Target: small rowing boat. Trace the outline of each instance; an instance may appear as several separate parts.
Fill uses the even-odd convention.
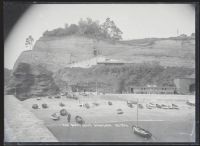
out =
[[[152,134],[148,131],[142,128],[136,126],[132,126],[132,131],[133,129],[134,133],[142,137],[147,138],[151,138]]]

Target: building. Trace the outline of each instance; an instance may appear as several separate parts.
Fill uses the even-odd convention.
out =
[[[72,68],[73,67],[88,68],[89,68],[96,65],[102,65],[100,64],[107,65],[122,65],[126,63],[120,60],[111,59],[103,56],[95,56],[97,57],[92,57],[92,58],[77,62],[75,62],[71,64],[67,65]]]
[[[183,77],[182,78],[178,78],[174,79],[174,83],[177,89],[178,94],[194,94],[195,92],[195,76],[193,73],[192,75]]]
[[[137,94],[176,94],[176,87],[166,86],[162,86],[162,87],[160,86],[158,87],[154,85],[148,85],[146,86],[128,86],[127,91],[128,93]]]
[[[101,64],[106,65],[123,65],[126,63],[123,61],[112,59],[110,59],[106,58],[105,61],[100,61],[96,63],[99,65],[103,65]]]

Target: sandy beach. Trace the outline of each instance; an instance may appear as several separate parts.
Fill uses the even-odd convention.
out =
[[[60,99],[44,97],[39,100],[35,98],[29,99],[22,101],[23,105],[32,112],[40,119],[44,121],[45,124],[48,128],[59,141],[66,142],[72,142],[74,141],[85,142],[89,141],[98,142],[108,141],[113,142],[127,142],[125,141],[134,142],[146,142],[144,141],[153,142],[191,142],[195,140],[194,120],[195,116],[195,108],[186,104],[187,99],[194,101],[194,96],[190,95],[157,95],[121,94],[112,95],[88,96],[87,97],[79,96],[79,100],[69,99],[63,96]],[[127,107],[127,100],[137,100],[145,107],[138,110],[138,125],[143,128],[151,132],[154,136],[150,139],[145,139],[134,134],[131,127],[137,124],[137,115],[136,104],[133,108]],[[67,121],[67,117],[62,115],[60,121],[55,121],[50,118],[51,114],[59,111],[64,108],[72,115],[70,124]],[[166,105],[174,104],[178,105],[179,109],[161,109],[157,108],[153,109],[147,109],[145,105],[150,102],[161,104],[168,104]],[[76,125],[75,118],[77,115],[81,116],[85,121],[85,126]],[[89,103],[90,108],[80,107],[79,104]],[[39,105],[40,109],[32,109],[32,104],[36,104],[35,103]],[[48,109],[43,109],[41,106],[44,102],[48,105]],[[124,114],[117,114],[117,109],[121,108]],[[60,102],[65,103],[64,107],[59,106]],[[113,105],[108,105],[108,101],[112,101]],[[96,106],[92,103],[97,103],[100,105]]]

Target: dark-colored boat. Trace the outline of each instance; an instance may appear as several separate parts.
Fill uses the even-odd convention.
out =
[[[144,138],[151,138],[152,134],[148,131],[142,128],[136,126],[132,126],[132,131],[133,129],[134,133]]]
[[[112,105],[112,102],[110,101],[108,101],[108,105]]]
[[[142,104],[138,104],[138,106],[141,110],[142,109],[144,108]]]
[[[133,108],[133,104],[129,103],[127,103],[127,106],[131,108]]]
[[[82,124],[86,123],[85,122],[82,117],[78,116],[76,116],[75,119],[76,122],[82,125]]]
[[[173,104],[172,105],[172,109],[179,109],[179,107],[177,105]]]
[[[157,109],[158,108],[162,108],[162,106],[158,104],[156,104]]]
[[[188,100],[187,100],[186,104],[190,105],[191,106],[195,106],[195,103]]]

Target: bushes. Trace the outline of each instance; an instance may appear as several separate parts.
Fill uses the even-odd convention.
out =
[[[83,35],[87,37],[99,40],[112,40],[110,41],[121,40],[122,38],[122,31],[115,25],[114,21],[110,20],[110,18],[107,18],[105,22],[101,24],[100,25],[98,21],[94,21],[90,18],[85,19],[87,20],[80,19],[80,22],[79,20],[78,25],[74,24],[71,24],[69,27],[68,24],[65,24],[65,28],[58,28],[51,31],[45,31],[42,35],[46,37],[51,36],[62,36],[79,35]]]
[[[119,66],[98,66],[98,65],[90,68],[84,69],[86,68],[78,68],[64,69],[59,73],[56,76],[58,79],[66,81],[69,80],[73,81],[73,84],[74,90],[77,89],[84,90],[80,87],[85,86],[87,86],[87,90],[96,91],[96,80],[97,82],[97,87],[98,89],[103,91],[107,89],[109,89],[110,92],[114,91],[120,93],[122,93],[127,85],[144,86],[148,85],[149,84],[154,84],[160,86],[174,86],[174,84],[173,80],[176,78],[180,77],[184,77],[185,75],[189,75],[193,73],[194,69],[189,68],[177,67],[169,67],[165,68],[162,66],[156,63],[142,63],[138,64],[127,64]]]

